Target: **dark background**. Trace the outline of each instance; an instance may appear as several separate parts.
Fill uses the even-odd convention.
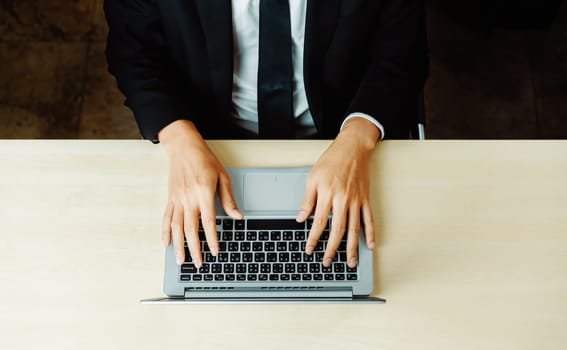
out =
[[[506,139],[529,138],[567,138],[567,0],[496,0],[427,0],[427,24],[430,52],[430,77],[425,90],[427,129],[428,138],[481,139],[492,138]],[[116,88],[113,78],[107,73],[104,52],[107,29],[102,10],[102,0],[0,0],[0,138],[140,138],[131,112],[122,105],[123,98]]]

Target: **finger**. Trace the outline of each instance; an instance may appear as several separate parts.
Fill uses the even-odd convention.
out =
[[[331,202],[329,199],[320,197],[318,197],[312,226],[310,231],[308,237],[306,245],[306,252],[309,256],[312,254],[321,236],[323,231],[327,226],[329,213],[331,208]]]
[[[169,246],[171,242],[171,225],[174,207],[173,202],[169,201],[166,207],[163,218],[162,222],[162,242],[165,247]]]
[[[184,250],[184,246],[183,215],[182,206],[176,205],[173,211],[172,219],[171,223],[172,237],[174,247],[174,251],[176,259],[176,264],[180,265],[184,262],[185,258]]]
[[[228,215],[234,219],[240,220],[243,219],[243,215],[238,209],[232,193],[231,183],[230,178],[226,173],[221,173],[219,176],[218,185],[218,189],[219,197],[221,204],[227,215]]]
[[[184,226],[185,236],[187,241],[190,254],[193,262],[196,267],[199,268],[202,266],[201,245],[199,240],[198,229],[198,214],[197,210],[191,210],[186,207],[184,217]]]
[[[305,192],[299,212],[295,220],[299,222],[304,222],[312,212],[315,205],[315,202],[317,197],[316,186],[309,181],[307,181]]]
[[[364,225],[364,229],[367,247],[370,249],[374,249],[375,245],[375,237],[374,222],[372,210],[368,200],[363,203],[362,208],[362,212]]]
[[[348,267],[355,268],[357,264],[358,254],[358,243],[360,232],[360,213],[361,209],[359,205],[351,205],[349,210],[348,217],[347,248],[347,257]]]
[[[215,197],[214,198],[215,194],[212,190],[207,192],[203,191],[200,195],[201,215],[201,220],[205,233],[207,243],[211,252],[213,256],[217,256],[219,248],[218,239],[216,231],[216,224],[215,205],[214,201]]]
[[[346,207],[343,201],[338,201],[334,202],[332,210],[333,214],[331,222],[331,229],[325,253],[323,259],[323,264],[326,268],[330,266],[342,239],[344,235],[345,228],[346,224]]]

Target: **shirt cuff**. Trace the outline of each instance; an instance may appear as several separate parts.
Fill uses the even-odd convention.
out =
[[[384,128],[381,123],[380,123],[375,119],[369,115],[362,113],[354,112],[356,113],[352,113],[346,117],[341,125],[340,130],[341,131],[348,120],[359,117],[367,120],[374,124],[380,131],[380,140],[383,140],[384,136]]]

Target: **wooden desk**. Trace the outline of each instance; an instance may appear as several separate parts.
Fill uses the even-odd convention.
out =
[[[162,296],[163,250],[160,245],[160,222],[166,198],[167,164],[161,147],[142,141],[0,141],[0,349],[268,349],[565,349],[567,345],[567,142],[550,141],[534,142],[468,141],[384,142],[377,149],[373,166],[373,198],[379,233],[377,255],[377,293],[389,301],[384,305],[217,305],[147,306],[138,304],[140,298]],[[211,142],[211,147],[227,166],[291,166],[312,164],[326,147],[328,142]]]

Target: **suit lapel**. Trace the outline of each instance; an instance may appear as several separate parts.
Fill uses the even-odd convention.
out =
[[[232,23],[232,13],[231,0],[195,0],[203,29],[213,82],[216,94],[220,99],[221,107],[221,111],[227,111],[230,105],[232,90],[233,68],[233,46]]]
[[[307,95],[311,112],[318,129],[321,133],[323,127],[322,122],[322,105],[320,89],[320,85],[322,77],[323,61],[328,48],[332,40],[336,27],[340,9],[341,0],[308,0],[307,8],[304,50],[304,76]]]

